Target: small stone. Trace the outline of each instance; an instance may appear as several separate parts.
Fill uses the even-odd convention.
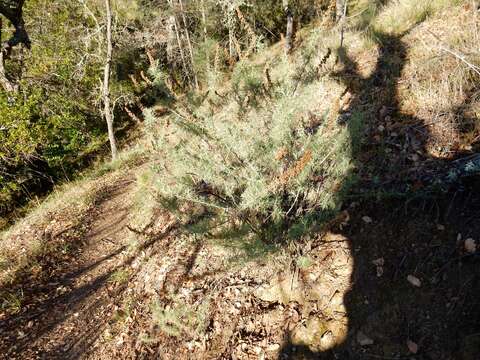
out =
[[[469,238],[465,240],[464,245],[465,250],[469,253],[475,253],[477,249],[477,245],[474,239],[470,238]]]
[[[368,224],[373,222],[372,218],[371,218],[368,216],[363,216],[362,219],[365,223],[369,223]]]
[[[412,275],[408,275],[407,278],[407,279],[409,283],[416,287],[420,287],[421,285],[421,280],[416,277]]]
[[[445,226],[441,224],[437,224],[437,229],[440,231],[444,231],[445,230]]]
[[[356,339],[359,345],[364,346],[372,345],[374,343],[373,339],[370,338],[360,331],[359,332],[358,330]]]
[[[407,346],[410,352],[414,354],[416,354],[418,351],[418,345],[414,342],[410,340],[407,340]]]
[[[383,118],[388,115],[388,108],[386,106],[382,106],[382,108],[380,110],[380,115],[379,113],[380,117],[382,117]]]
[[[280,345],[278,344],[273,344],[269,345],[266,349],[266,351],[273,352],[278,351],[280,349]]]
[[[380,127],[379,125],[377,129],[381,132],[383,132],[385,129],[386,128],[382,125],[380,125]]]
[[[335,337],[331,331],[327,331],[322,335],[320,340],[320,344],[322,348],[327,349],[332,348],[335,344]]]

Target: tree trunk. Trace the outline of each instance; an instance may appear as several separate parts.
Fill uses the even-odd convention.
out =
[[[177,19],[175,13],[175,6],[173,2],[173,0],[169,0],[168,2],[171,8],[172,14],[169,19],[169,25],[173,26],[173,30],[177,41],[177,46],[178,46],[181,59],[185,74],[186,78],[190,81],[190,76],[189,69],[187,65],[183,49],[182,41],[180,37],[179,31],[179,27],[177,24]]]
[[[294,19],[293,14],[289,5],[288,4],[285,8],[287,18],[287,22],[285,50],[287,54],[290,54],[293,49],[294,31]]]
[[[4,65],[5,52],[1,48],[0,50],[0,82],[2,86],[7,93],[16,93],[18,90],[18,85],[13,82],[7,77]],[[0,44],[1,42],[2,33],[3,27],[3,23],[1,17],[0,20]]]
[[[195,69],[194,62],[193,50],[189,34],[188,27],[183,6],[183,1],[179,0],[180,7],[184,26],[185,28],[186,37],[190,55],[191,63],[195,85],[196,89],[199,90],[199,85]]]
[[[105,65],[104,72],[103,91],[104,111],[105,119],[107,123],[108,134],[111,150],[112,160],[115,160],[117,157],[117,149],[113,126],[113,116],[110,101],[110,78],[112,58],[113,47],[112,46],[112,18],[110,0],[105,0],[106,14],[106,18],[107,22],[106,27],[106,36],[107,48]]]
[[[345,4],[346,0],[336,0],[336,16],[335,21],[338,22],[343,18],[343,16],[345,9]]]
[[[340,48],[344,47],[343,46],[345,29],[346,17],[347,14],[348,0],[342,0],[343,2],[343,10],[340,21],[342,22],[341,27],[341,33]]]
[[[201,4],[202,22],[203,26],[204,40],[206,44],[208,39],[207,34],[207,29],[206,16],[206,12],[205,7],[204,0],[201,0]]]

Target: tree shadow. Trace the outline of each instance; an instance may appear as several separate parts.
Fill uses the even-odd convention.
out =
[[[473,175],[446,188],[444,192],[434,191],[436,181],[447,179],[449,171],[455,163],[435,158],[425,159],[428,168],[417,168],[404,146],[416,142],[416,147],[423,148],[431,135],[426,126],[421,135],[411,135],[409,128],[424,123],[421,119],[402,113],[399,106],[398,85],[407,56],[406,46],[402,39],[405,33],[398,36],[376,33],[379,55],[375,70],[367,78],[361,77],[358,65],[348,54],[345,48],[338,49],[338,57],[344,68],[333,75],[347,87],[353,98],[337,119],[354,134],[352,118],[360,116],[365,132],[361,139],[351,138],[353,151],[352,156],[356,165],[355,176],[361,180],[351,199],[344,199],[350,218],[349,225],[342,227],[334,225],[330,230],[348,239],[354,266],[349,289],[343,300],[349,325],[346,338],[337,342],[335,346],[320,351],[292,339],[292,332],[287,332],[278,359],[457,359],[474,360],[480,352],[480,314],[477,295],[480,290],[479,255],[465,252],[463,241],[467,238],[477,236],[480,226],[480,204],[478,176]],[[403,129],[404,138],[392,137],[379,133],[377,127]],[[421,280],[421,287],[415,287],[406,280],[410,274]],[[383,264],[380,275],[372,261],[382,259]],[[364,338],[359,340],[359,332]]]

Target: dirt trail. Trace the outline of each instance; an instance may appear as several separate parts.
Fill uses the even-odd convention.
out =
[[[0,329],[3,334],[0,344],[0,359],[70,359],[82,357],[91,344],[101,333],[113,310],[115,297],[113,293],[114,289],[111,278],[115,271],[121,268],[123,255],[126,248],[125,243],[128,231],[126,227],[129,210],[131,206],[129,193],[131,189],[131,181],[123,180],[114,186],[99,205],[94,212],[91,226],[84,239],[84,245],[78,253],[73,255],[69,266],[62,274],[55,274],[49,280],[47,294],[27,311],[4,321],[0,322]]]

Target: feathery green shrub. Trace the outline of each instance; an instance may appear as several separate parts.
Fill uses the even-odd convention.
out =
[[[235,222],[246,224],[264,240],[272,241],[287,233],[292,237],[300,236],[335,212],[341,204],[343,192],[348,186],[352,169],[350,137],[360,119],[353,115],[349,127],[343,127],[336,124],[336,118],[320,100],[326,96],[318,96],[324,89],[324,81],[334,81],[311,77],[321,57],[317,50],[317,56],[310,57],[309,62],[299,61],[296,67],[285,65],[286,59],[277,64],[277,68],[285,70],[270,87],[262,81],[262,73],[259,67],[246,62],[240,62],[233,71],[230,94],[223,99],[213,95],[201,106],[189,111],[190,115],[175,111],[169,120],[170,124],[161,127],[155,143],[159,152],[156,170],[155,185],[162,203],[181,216],[189,206],[194,204]],[[222,107],[211,106],[215,101],[222,102]],[[301,76],[302,72],[308,74],[307,79]]]

